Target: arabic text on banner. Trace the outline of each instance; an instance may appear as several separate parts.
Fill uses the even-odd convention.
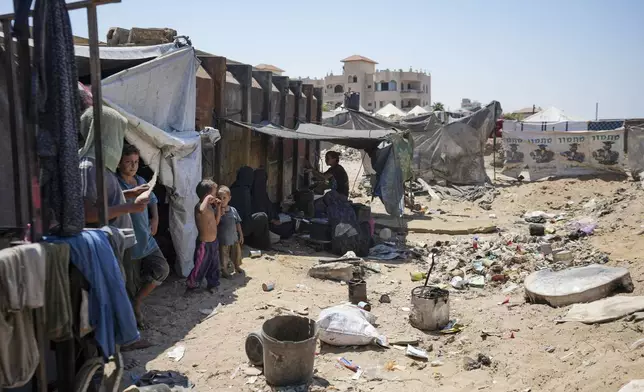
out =
[[[574,176],[606,172],[624,172],[625,167],[624,146],[624,129],[610,131],[568,132],[503,131],[503,145],[505,156],[503,173],[512,177],[517,177],[522,171],[527,169],[531,180],[552,176]]]

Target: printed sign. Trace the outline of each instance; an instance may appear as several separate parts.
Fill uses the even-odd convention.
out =
[[[503,174],[516,178],[521,172],[527,169],[531,180],[552,176],[573,176],[605,172],[607,171],[624,172],[624,129],[611,131],[570,132],[503,131],[503,145],[505,156]]]

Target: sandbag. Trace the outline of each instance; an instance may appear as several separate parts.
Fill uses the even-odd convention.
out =
[[[318,335],[321,341],[334,346],[345,346],[378,344],[384,346],[388,345],[386,337],[380,335],[377,330],[372,324],[376,322],[376,317],[372,314],[354,305],[348,304],[344,304],[322,310],[317,321]]]

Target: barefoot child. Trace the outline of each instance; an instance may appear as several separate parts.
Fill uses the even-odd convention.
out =
[[[235,208],[228,205],[231,198],[230,188],[221,185],[218,190],[218,196],[221,201],[222,215],[218,228],[221,266],[222,276],[229,278],[232,272],[228,269],[231,263],[234,267],[235,272],[240,273],[245,272],[240,268],[241,262],[241,248],[244,238],[241,226],[241,218]]]
[[[194,267],[187,279],[187,291],[190,292],[198,289],[203,278],[206,278],[208,291],[212,292],[217,289],[219,285],[220,269],[220,259],[217,227],[220,221],[221,215],[221,201],[216,197],[218,185],[213,181],[208,179],[204,179],[196,186],[196,193],[200,200],[194,208],[195,214],[195,219],[198,230],[198,235],[194,257]]]

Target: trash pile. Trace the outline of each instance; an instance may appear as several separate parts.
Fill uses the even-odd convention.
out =
[[[583,238],[592,234],[597,224],[590,220],[577,220],[569,224],[553,216],[548,222],[556,222],[550,226],[546,226],[543,235],[516,234],[508,233],[491,238],[475,237],[446,242],[437,242],[431,250],[436,252],[440,263],[437,270],[439,276],[432,279],[433,284],[448,284],[455,289],[464,289],[468,287],[484,287],[490,284],[522,283],[530,273],[544,269],[558,271],[573,267],[587,266],[593,264],[606,264],[609,260],[609,256],[592,248]],[[528,215],[525,220],[541,221],[542,216]],[[422,273],[412,274],[412,280],[424,279]],[[562,230],[567,230],[563,236],[557,233]]]

